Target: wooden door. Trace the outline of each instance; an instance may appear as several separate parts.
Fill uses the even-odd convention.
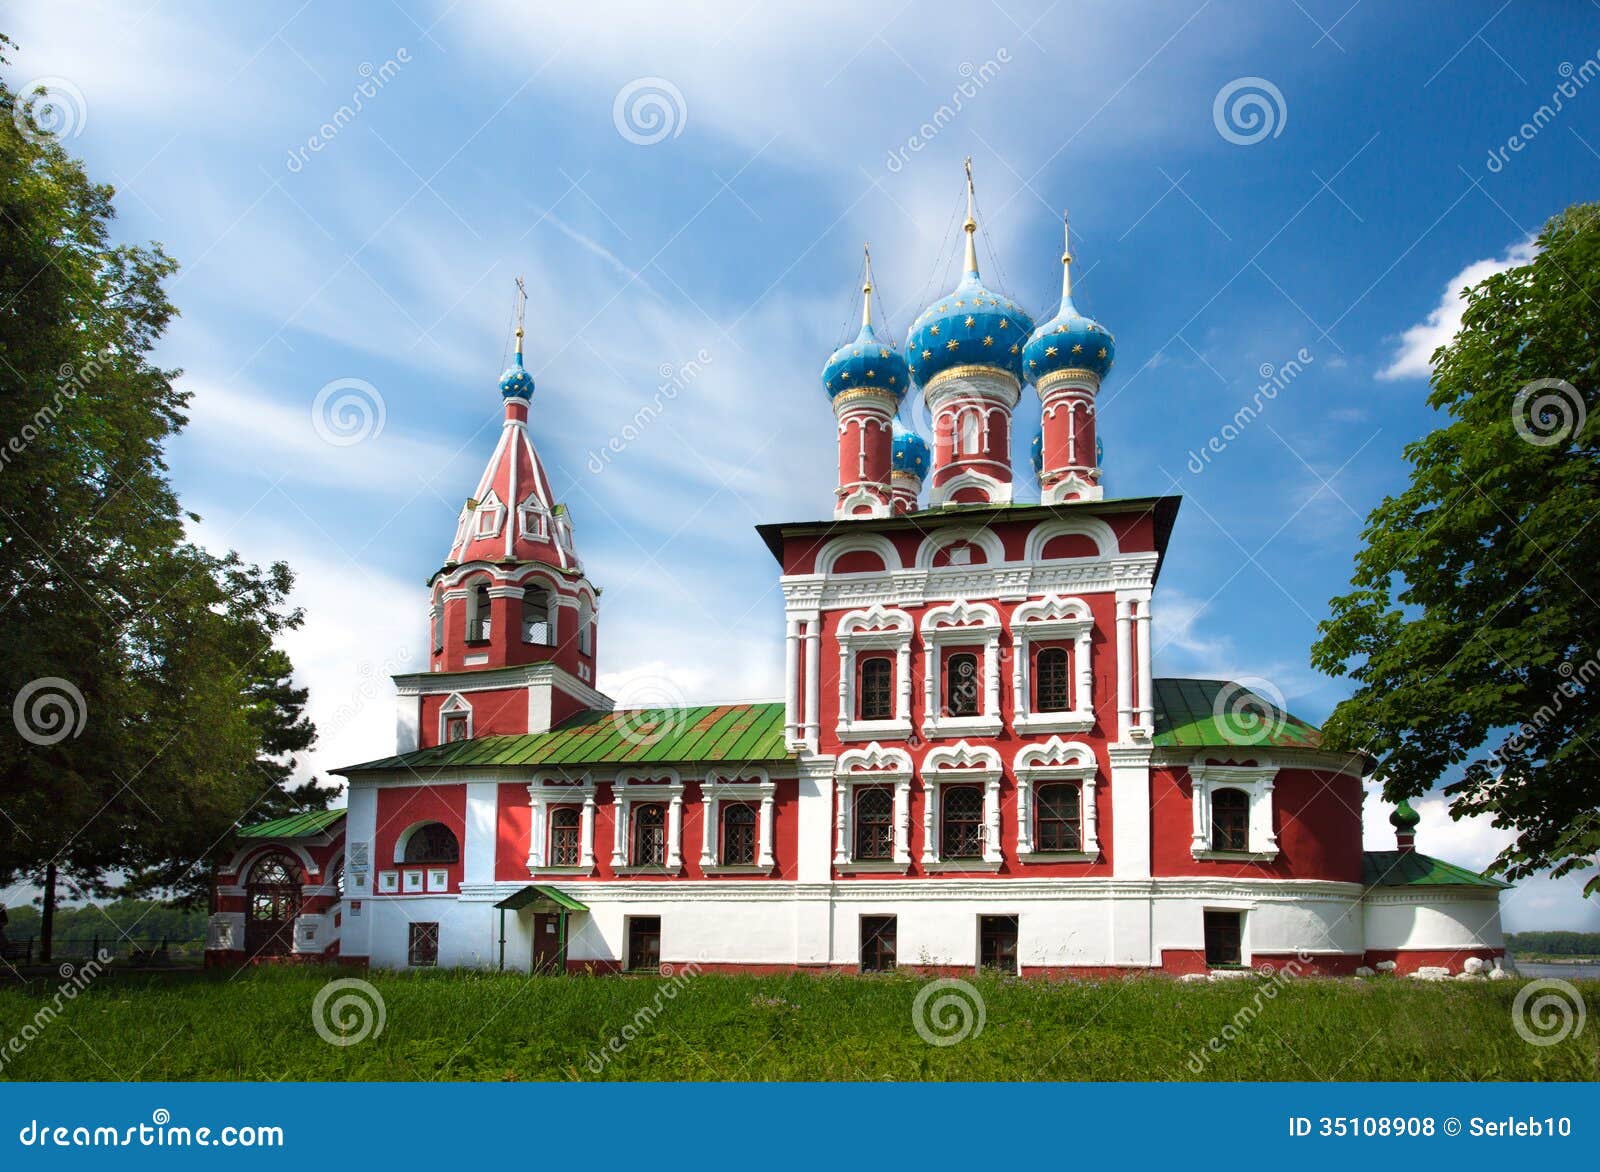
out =
[[[559,913],[537,912],[532,917],[533,936],[532,967],[533,972],[560,972],[563,967],[563,943]]]

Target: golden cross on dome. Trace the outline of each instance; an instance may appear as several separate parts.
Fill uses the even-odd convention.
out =
[[[514,281],[517,294],[516,327],[515,331],[517,364],[521,365],[523,356],[524,314],[527,295],[523,278],[519,275]]]
[[[965,272],[976,274],[978,270],[975,248],[975,234],[977,227],[975,216],[975,191],[973,179],[971,157],[967,156],[965,163],[967,198],[967,213],[963,228],[966,237],[965,250]]]
[[[864,252],[865,274],[862,290],[864,300],[863,309],[863,329],[870,328],[871,324],[871,303],[872,285],[870,263],[870,243],[864,243]]]
[[[1064,247],[1062,256],[1063,270],[1063,300],[1071,297],[1071,288],[1070,267],[1072,259],[1070,249],[1070,229],[1067,212],[1063,211]]]

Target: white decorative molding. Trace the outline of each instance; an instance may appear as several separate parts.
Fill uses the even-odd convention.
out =
[[[974,488],[984,493],[988,504],[1010,504],[1013,498],[1013,482],[1001,480],[972,468],[966,468],[940,484],[935,484],[930,491],[930,507],[954,507],[971,502],[958,502],[953,499],[955,494],[965,489]]]
[[[449,695],[439,710],[436,745],[443,745],[447,743],[446,731],[449,717],[464,716],[466,721],[466,739],[473,739],[475,729],[472,705],[457,690]]]
[[[594,836],[596,804],[596,787],[589,775],[584,774],[575,779],[559,774],[538,776],[527,787],[530,799],[530,834],[526,866],[531,876],[544,872],[564,874],[593,874],[595,866]],[[556,866],[549,856],[551,806],[580,806],[580,859],[576,866]]]
[[[959,599],[949,604],[935,607],[925,613],[920,623],[924,652],[924,710],[922,730],[928,736],[957,735],[994,735],[1002,729],[999,687],[999,644],[1001,629],[999,613],[992,604]],[[943,714],[942,695],[944,648],[951,644],[973,644],[983,646],[979,715],[957,717]]]
[[[674,768],[643,772],[618,773],[611,787],[615,816],[612,868],[620,874],[643,872],[677,874],[682,870],[682,827],[683,783],[680,775]],[[665,865],[638,863],[631,859],[632,841],[632,811],[634,804],[664,802],[667,806],[667,836]]]
[[[881,557],[885,571],[866,571],[870,573],[879,573],[901,569],[901,561],[897,549],[889,538],[879,533],[856,533],[833,538],[822,549],[816,557],[816,573],[823,575],[834,574],[838,560],[846,554],[856,552],[869,552]]]
[[[910,647],[915,624],[909,614],[896,608],[874,606],[846,614],[839,623],[836,636],[839,652],[839,675],[837,736],[843,741],[907,737],[912,733]],[[862,720],[857,718],[857,669],[861,651],[886,650],[894,652],[893,696],[894,714],[887,720]]]
[[[841,870],[891,868],[903,871],[910,863],[909,838],[909,790],[914,768],[911,757],[905,750],[872,742],[866,746],[846,750],[839,755],[835,764],[835,841],[834,866]],[[853,857],[854,790],[857,786],[888,785],[893,788],[894,830],[894,845],[892,861],[876,860],[857,862]]]
[[[993,566],[1005,562],[1003,545],[998,535],[990,529],[975,527],[959,528],[940,528],[927,535],[918,547],[913,568],[921,570],[934,570],[934,560],[940,551],[952,545],[972,545],[984,550],[985,562],[979,564]]]
[[[748,768],[735,772],[719,769],[710,769],[701,785],[703,835],[700,861],[702,870],[709,874],[723,868],[741,871],[753,870],[770,873],[774,868],[775,783],[769,779],[764,769]],[[720,810],[723,801],[759,802],[757,856],[754,867],[727,865],[721,857],[722,844]]]
[[[1014,652],[1012,665],[1013,727],[1018,733],[1085,732],[1094,726],[1092,659],[1093,618],[1087,602],[1054,594],[1020,604],[1011,614],[1010,627]],[[1069,689],[1071,702],[1068,710],[1053,712],[1035,712],[1032,707],[1033,679],[1032,643],[1037,640],[1072,640]]]
[[[875,486],[876,491],[862,484],[837,500],[834,515],[837,520],[858,520],[877,519],[890,516],[892,512],[892,503],[887,486]],[[866,511],[859,511],[862,506],[867,506]]]
[[[951,860],[942,858],[943,786],[954,784],[977,784],[983,787],[984,844],[981,864],[996,868],[1002,861],[1000,837],[1000,808],[999,793],[1003,767],[999,752],[991,747],[972,745],[963,740],[953,745],[938,746],[928,752],[923,761],[921,775],[926,795],[923,820],[924,835],[922,861],[926,868],[953,867],[966,870],[979,869],[971,859]]]
[[[1248,766],[1202,764],[1189,766],[1193,828],[1191,852],[1195,859],[1269,861],[1277,857],[1278,845],[1273,826],[1273,808],[1272,797],[1278,765]],[[1238,789],[1248,796],[1248,848],[1245,852],[1212,850],[1211,797],[1218,789]]]
[[[1099,766],[1093,749],[1081,741],[1066,741],[1057,736],[1044,743],[1025,746],[1014,756],[1013,767],[1018,793],[1018,855],[1025,861],[1094,861],[1099,855],[1097,807],[1095,799]],[[1034,788],[1038,783],[1057,780],[1077,782],[1080,790],[1080,826],[1081,848],[1078,852],[1037,852],[1034,847]]]
[[[1043,562],[1043,548],[1059,536],[1078,535],[1089,537],[1095,543],[1099,557],[1110,557],[1120,554],[1120,547],[1114,532],[1108,523],[1098,517],[1085,516],[1043,522],[1029,532],[1025,548],[1025,560],[1029,562]]]

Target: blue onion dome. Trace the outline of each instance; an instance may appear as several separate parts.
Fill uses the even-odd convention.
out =
[[[506,369],[499,379],[499,391],[505,399],[516,398],[526,401],[531,399],[535,388],[534,378],[523,366],[522,342],[523,330],[519,324],[516,334],[517,341],[514,365]]]
[[[1060,309],[1054,317],[1040,325],[1026,343],[1023,353],[1027,381],[1035,383],[1050,374],[1067,369],[1087,370],[1104,379],[1114,361],[1115,337],[1096,321],[1080,313],[1073,304],[1070,283],[1071,256],[1069,247],[1063,254],[1063,295]]]
[[[918,386],[925,387],[940,373],[960,366],[975,366],[1001,370],[1024,383],[1023,348],[1034,326],[1031,318],[1016,302],[985,287],[978,271],[974,236],[976,231],[969,160],[968,171],[968,215],[963,227],[966,237],[964,276],[956,289],[925,310],[913,323],[906,342],[906,356],[912,377]]]
[[[1030,444],[1030,457],[1032,466],[1037,476],[1042,476],[1043,464],[1043,436],[1041,431],[1033,439]]]
[[[892,470],[915,476],[920,480],[926,476],[930,463],[930,456],[928,444],[919,433],[905,427],[897,417],[893,422],[892,433]]]
[[[863,288],[863,314],[861,330],[855,339],[836,350],[825,365],[822,375],[826,393],[831,401],[847,391],[865,389],[874,390],[891,395],[897,407],[906,393],[910,380],[907,364],[894,346],[879,339],[873,329],[871,305],[872,289],[869,254]]]

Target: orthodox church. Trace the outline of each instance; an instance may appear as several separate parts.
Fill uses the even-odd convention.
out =
[[[1073,304],[1070,250],[1063,253],[1061,305],[1041,324],[979,275],[970,168],[962,280],[914,319],[903,348],[877,333],[868,266],[861,328],[822,367],[822,387],[837,423],[838,475],[831,516],[758,526],[784,592],[784,695],[780,701],[621,711],[597,689],[600,601],[529,434],[535,381],[524,366],[520,323],[514,363],[499,380],[504,426],[427,589],[428,670],[398,675],[396,752],[345,768],[349,806],[250,827],[217,877],[207,961],[232,965],[270,957],[327,959],[388,968],[442,966],[567,971],[739,970],[996,970],[1027,975],[1202,974],[1267,964],[1335,974],[1371,967],[1476,969],[1502,955],[1498,882],[1416,851],[1414,811],[1396,810],[1394,850],[1362,850],[1363,757],[1323,749],[1317,729],[1231,681],[1155,677],[1153,596],[1180,500],[1104,494],[1095,402],[1115,360],[1115,336]],[[1019,499],[1010,452],[1027,388],[1038,499]],[[921,394],[932,422],[932,443],[896,422],[906,395]]]

